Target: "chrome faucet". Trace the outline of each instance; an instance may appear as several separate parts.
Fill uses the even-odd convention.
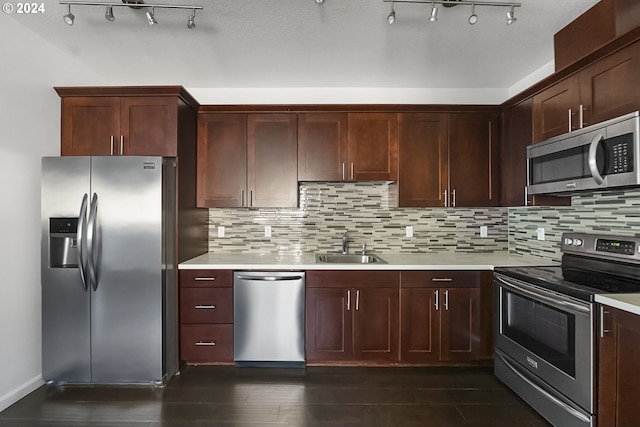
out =
[[[349,240],[348,231],[347,232],[346,230],[342,236],[342,254],[347,254],[348,252],[348,244]]]

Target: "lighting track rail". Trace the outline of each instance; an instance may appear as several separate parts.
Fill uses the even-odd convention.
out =
[[[155,17],[155,9],[178,9],[192,11],[188,17],[187,26],[190,30],[195,27],[195,16],[196,10],[203,10],[203,6],[182,5],[160,4],[152,4],[144,3],[139,0],[124,0],[120,3],[110,2],[95,2],[73,1],[59,1],[59,5],[68,5],[68,13],[63,18],[68,25],[73,25],[75,17],[71,12],[71,7],[81,6],[102,7],[106,8],[105,19],[111,22],[115,20],[113,13],[113,8],[122,7],[126,7],[134,9],[147,9],[146,14],[149,25],[154,25],[158,23]]]
[[[428,20],[431,22],[437,22],[437,17],[438,9],[435,5],[441,5],[445,7],[451,7],[461,5],[471,6],[471,14],[469,18],[469,24],[474,25],[479,20],[475,10],[476,6],[487,7],[505,7],[510,9],[506,15],[506,22],[509,26],[517,20],[514,12],[516,7],[521,7],[522,3],[506,2],[491,2],[483,1],[461,0],[382,0],[385,2],[391,2],[391,13],[388,15],[387,20],[389,24],[393,24],[396,20],[396,14],[394,6],[395,3],[402,3],[425,4],[431,5],[431,9]]]

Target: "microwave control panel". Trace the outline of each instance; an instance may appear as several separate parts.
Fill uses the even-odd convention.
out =
[[[605,174],[607,175],[631,172],[634,170],[633,151],[633,134],[626,134],[606,139],[605,142],[607,160]]]

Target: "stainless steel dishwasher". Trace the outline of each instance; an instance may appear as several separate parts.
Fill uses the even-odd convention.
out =
[[[234,361],[239,365],[264,366],[305,366],[305,272],[235,272],[234,277]]]

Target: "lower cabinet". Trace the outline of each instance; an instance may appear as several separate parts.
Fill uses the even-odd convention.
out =
[[[395,271],[308,271],[306,278],[306,354],[307,362],[346,362],[393,363],[398,362],[399,336],[398,330],[399,320],[399,306],[398,295],[399,273]]]
[[[406,363],[427,364],[468,363],[492,358],[492,339],[491,278],[490,273],[477,271],[402,271],[401,276],[400,302],[401,306],[401,338],[400,361]]]
[[[233,301],[232,292],[233,275],[231,270],[180,270],[180,359],[188,363],[231,363],[233,359]]]
[[[640,395],[640,363],[640,316],[627,312],[606,306],[602,306],[602,328],[599,345],[598,368],[598,426],[616,427],[635,426],[640,426],[640,407],[637,400]]]

